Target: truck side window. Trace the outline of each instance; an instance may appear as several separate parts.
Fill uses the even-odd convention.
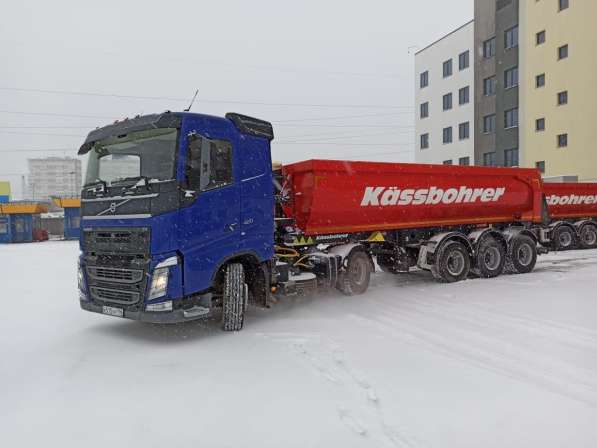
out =
[[[232,169],[232,146],[229,142],[222,140],[209,139],[199,136],[193,136],[189,144],[189,148],[186,169],[189,188],[193,190],[205,191],[221,187],[229,184],[233,182]]]

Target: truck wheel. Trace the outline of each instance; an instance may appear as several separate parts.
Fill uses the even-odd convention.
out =
[[[529,235],[518,235],[512,240],[509,255],[506,264],[506,268],[509,272],[514,273],[523,274],[531,272],[534,268],[537,260],[537,250],[536,243]]]
[[[452,283],[460,281],[466,278],[469,274],[471,261],[467,248],[461,243],[457,241],[449,241],[441,248],[435,263],[435,270],[437,273],[437,278],[441,281],[448,283]]]
[[[553,242],[554,250],[559,251],[571,250],[575,248],[576,244],[576,234],[574,230],[570,227],[566,225],[561,225],[563,226],[558,227],[554,234]]]
[[[238,331],[242,329],[244,321],[244,314],[247,302],[247,288],[245,282],[244,266],[239,263],[232,263],[227,266],[226,270],[223,299],[223,304],[222,327],[224,331]]]
[[[586,249],[590,249],[597,248],[597,226],[593,224],[586,224],[581,228],[579,242],[581,248]]]
[[[506,260],[506,252],[502,244],[493,237],[482,238],[482,241],[478,244],[475,259],[475,267],[473,271],[479,276],[485,278],[493,278],[502,274]]]
[[[362,250],[353,250],[347,258],[345,270],[341,271],[338,278],[337,288],[345,295],[358,295],[362,294],[368,289],[371,273],[371,262],[367,253]]]

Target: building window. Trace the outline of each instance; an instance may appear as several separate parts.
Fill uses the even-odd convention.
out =
[[[567,44],[558,48],[558,60],[560,60],[564,59],[568,57],[568,46]]]
[[[453,161],[451,159],[449,160],[445,160],[443,161],[443,165],[453,165]]]
[[[506,89],[514,87],[518,85],[518,67],[515,67],[505,70],[504,75],[504,85]]]
[[[507,167],[514,167],[519,165],[519,152],[518,148],[513,148],[515,149],[509,149],[504,151],[504,165]]]
[[[460,158],[459,159],[459,165],[464,166],[469,166],[470,164],[470,157],[462,157]]]
[[[495,114],[490,114],[492,115],[488,115],[483,118],[483,132],[486,134],[494,133],[495,131]]]
[[[494,37],[484,41],[483,46],[483,57],[487,59],[491,58],[496,55],[495,54],[495,37]]]
[[[492,96],[496,94],[496,80],[495,75],[491,77],[485,78],[483,81],[483,95],[486,96]]]
[[[424,88],[428,86],[429,84],[429,72],[427,71],[425,71],[420,74],[420,88]]]
[[[546,39],[546,31],[544,30],[537,33],[536,34],[536,45],[540,45],[545,43]]]
[[[505,129],[514,128],[514,127],[518,127],[518,108],[515,108],[507,110],[504,113],[505,118],[504,125]]]
[[[459,140],[464,140],[470,138],[470,126],[469,122],[459,123]]]
[[[545,74],[541,74],[536,76],[536,88],[540,88],[545,86]]]
[[[469,59],[470,59],[469,55],[469,51],[467,50],[459,55],[459,70],[461,71],[469,67],[470,63]]]
[[[483,154],[483,162],[484,166],[496,166],[496,153],[494,152],[488,152]]]
[[[449,59],[443,63],[443,76],[444,78],[448,77],[452,75],[452,59]]]
[[[545,118],[538,118],[540,119],[536,119],[536,131],[539,132],[545,131]]]
[[[420,140],[420,148],[421,150],[430,148],[429,147],[429,134],[428,133],[422,134],[421,133]]]
[[[557,137],[557,144],[558,148],[563,148],[568,146],[568,134],[566,133],[562,134],[559,134]]]
[[[566,105],[568,102],[568,92],[566,91],[562,91],[564,92],[559,92],[557,95],[557,104],[560,105]]]
[[[443,109],[444,111],[452,109],[452,93],[448,93],[448,94],[443,95]]]
[[[459,105],[463,105],[469,103],[470,99],[470,91],[469,86],[467,86],[460,89],[459,90]]]
[[[443,143],[446,144],[452,143],[452,127],[447,127],[443,129]]]
[[[535,165],[537,170],[539,170],[541,174],[545,174],[545,161],[537,161]]]
[[[429,116],[429,103],[427,102],[420,104],[420,117],[421,119],[426,118]]]
[[[505,31],[505,47],[506,49],[510,49],[518,46],[518,26],[514,26],[514,27],[509,29]]]
[[[569,0],[559,0],[559,11],[561,11],[567,9],[569,6]]]

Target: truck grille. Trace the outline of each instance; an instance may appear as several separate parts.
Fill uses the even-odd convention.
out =
[[[131,284],[140,282],[143,278],[143,270],[115,268],[100,266],[87,266],[88,275],[94,279],[105,281],[109,281],[117,283],[124,283]]]
[[[133,304],[139,301],[140,294],[138,292],[123,290],[119,290],[115,289],[92,286],[90,289],[91,294],[94,299],[100,300],[106,302],[110,302],[128,305]]]
[[[146,255],[149,253],[150,239],[150,234],[149,229],[145,228],[126,229],[116,228],[105,228],[107,229],[84,230],[83,235],[83,248],[86,253],[95,254],[138,254]]]

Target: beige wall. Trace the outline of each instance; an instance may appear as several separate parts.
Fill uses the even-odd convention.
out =
[[[571,0],[569,9],[558,12],[558,0],[525,0],[520,2],[520,128],[521,166],[534,167],[537,161],[546,161],[546,176],[578,175],[579,180],[597,181],[597,25],[597,0]],[[568,105],[557,107],[557,92],[568,90]],[[565,44],[569,45],[569,57],[558,62],[557,48]],[[557,134],[568,133],[568,148],[557,148]],[[535,76],[542,73],[546,74],[546,85],[542,88],[535,88]],[[546,121],[546,131],[535,132],[535,119],[543,117]],[[546,30],[546,42],[537,47],[535,37],[540,30]]]

